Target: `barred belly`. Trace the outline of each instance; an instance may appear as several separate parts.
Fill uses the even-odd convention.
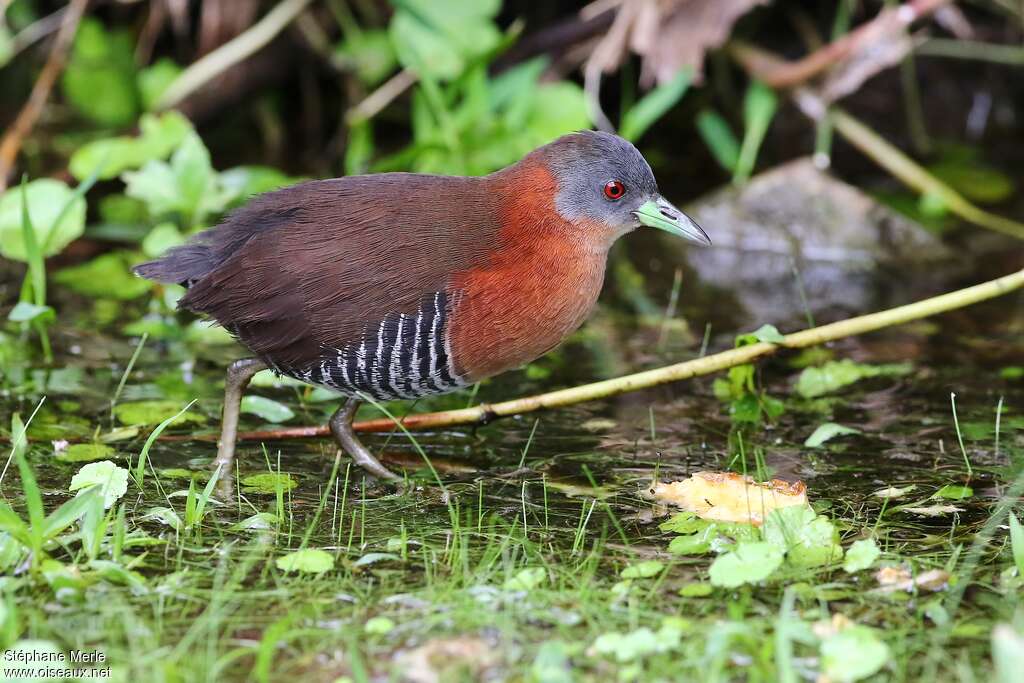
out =
[[[467,381],[456,372],[451,353],[451,344],[446,325],[450,309],[448,296],[441,291],[423,298],[415,314],[389,314],[375,326],[368,324],[359,340],[333,348],[324,348],[319,359],[303,368],[277,368],[281,373],[311,384],[323,386],[348,395],[365,394],[379,400],[410,399],[453,391],[467,385]]]

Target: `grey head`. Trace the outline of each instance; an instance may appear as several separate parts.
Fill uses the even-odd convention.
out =
[[[603,224],[617,237],[644,224],[705,245],[711,245],[709,237],[697,224],[661,196],[650,166],[633,144],[618,136],[604,132],[582,131],[561,137],[537,151],[554,175],[559,186],[554,205],[561,216],[570,221],[588,220]]]

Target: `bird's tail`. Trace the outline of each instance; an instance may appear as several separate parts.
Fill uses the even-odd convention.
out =
[[[195,239],[187,244],[174,248],[158,259],[137,265],[132,269],[135,274],[144,278],[158,282],[170,284],[180,284],[187,287],[204,276],[216,267],[217,261],[213,249],[205,241]]]

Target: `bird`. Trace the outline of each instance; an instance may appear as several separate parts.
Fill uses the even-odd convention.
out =
[[[394,172],[309,181],[262,194],[230,213],[221,223],[133,270],[140,277],[187,288],[177,307],[212,318],[253,354],[234,362],[227,368],[221,432],[215,464],[232,471],[241,399],[250,379],[262,369],[339,392],[347,398],[330,419],[330,432],[355,463],[382,480],[398,483],[404,479],[384,466],[357,438],[351,425],[361,402],[417,398],[450,392],[529,363],[553,349],[582,324],[595,305],[602,286],[609,249],[619,237],[646,225],[706,246],[712,243],[705,230],[662,196],[650,166],[634,145],[612,133],[578,130],[539,147],[511,165],[487,175],[468,177]]]

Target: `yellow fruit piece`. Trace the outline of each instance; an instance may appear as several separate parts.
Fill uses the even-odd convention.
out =
[[[806,487],[802,482],[791,483],[775,479],[768,482],[758,483],[748,476],[724,472],[697,472],[687,480],[665,483],[657,483],[649,490],[655,499],[681,507],[707,520],[749,523],[760,526],[769,512],[782,507],[807,504]]]

